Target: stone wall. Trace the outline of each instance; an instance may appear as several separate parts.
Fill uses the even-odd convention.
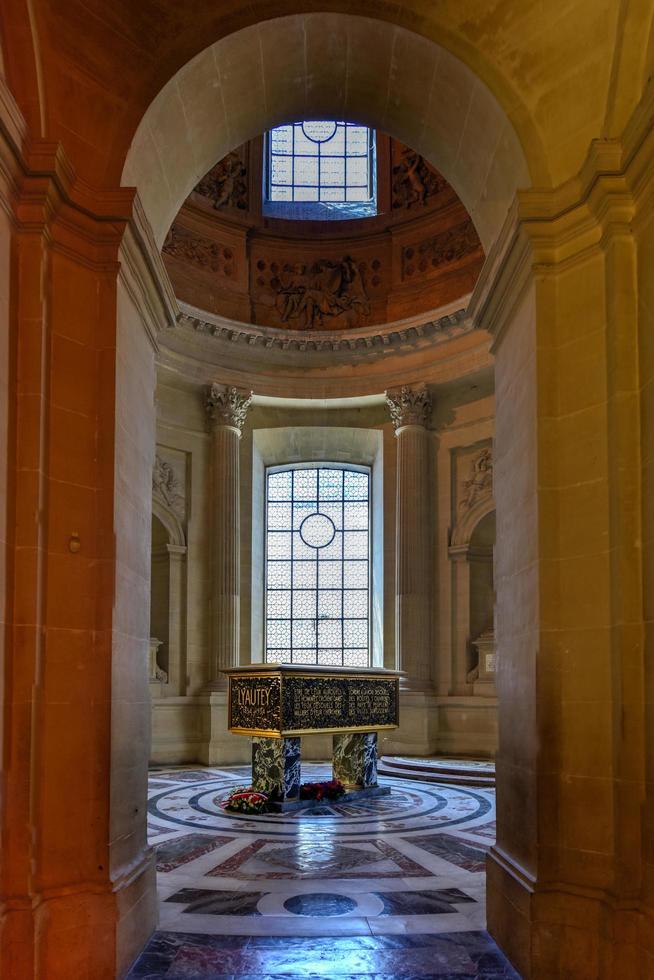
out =
[[[376,401],[351,399],[344,407],[309,406],[289,399],[257,399],[248,412],[240,444],[241,538],[240,662],[245,663],[262,658],[263,577],[263,478],[265,465],[314,459],[371,465],[373,480],[373,660],[392,668],[397,662],[395,604],[396,479],[396,437],[382,397]],[[447,752],[493,754],[495,746],[496,704],[491,688],[485,697],[476,696],[468,678],[465,658],[476,657],[471,642],[471,595],[469,585],[457,579],[457,563],[450,554],[450,540],[471,510],[463,508],[462,494],[470,496],[470,473],[475,459],[492,445],[494,414],[493,395],[482,385],[435,396],[437,407],[429,440],[431,493],[428,504],[434,518],[430,553],[433,566],[432,622],[429,672],[435,682],[420,699],[406,693],[404,726],[381,742],[381,751]],[[180,682],[153,682],[152,759],[157,762],[191,762],[203,759],[210,733],[209,693],[211,649],[210,597],[211,593],[211,510],[210,444],[203,401],[203,388],[160,366],[157,390],[157,456],[179,466],[184,459],[184,479],[175,482],[185,493],[185,609],[181,609]],[[307,738],[303,755],[320,759],[330,755],[329,737]],[[225,763],[243,757],[244,740],[226,735],[221,758]],[[492,512],[492,485],[487,479],[472,504],[479,514]],[[468,534],[470,538],[478,521],[473,513]],[[161,610],[153,610],[152,621],[161,622]]]

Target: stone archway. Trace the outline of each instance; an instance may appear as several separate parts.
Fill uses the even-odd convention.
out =
[[[443,37],[438,60],[450,63],[454,88],[462,74],[444,50],[477,51],[480,74],[497,82],[502,72],[482,50],[491,47],[510,65],[495,88],[501,103],[491,180],[484,183],[474,153],[442,162],[426,140],[428,121],[399,76],[391,79],[397,125],[445,171],[475,214],[491,256],[470,309],[478,325],[494,331],[497,368],[498,637],[502,646],[499,840],[490,861],[490,928],[527,977],[580,976],[623,976],[625,961],[635,974],[651,948],[652,886],[643,869],[642,808],[652,821],[652,740],[645,740],[643,715],[651,721],[651,695],[644,699],[643,632],[651,643],[649,599],[643,612],[642,570],[649,576],[654,546],[641,496],[651,489],[651,459],[644,439],[652,425],[651,256],[654,231],[650,218],[652,89],[626,41],[603,25],[612,58],[598,42],[596,60],[584,60],[577,39],[597,6],[593,1],[556,24],[562,59],[541,58],[536,83],[528,71],[534,38],[548,37],[553,25],[532,20],[525,49],[494,44],[495,34],[507,38],[501,19],[467,24],[428,23],[417,5],[400,5],[396,15]],[[2,335],[11,372],[7,382],[10,536],[9,641],[8,696],[2,746],[7,770],[3,842],[11,842],[11,861],[3,866],[3,960],[18,976],[91,974],[107,979],[124,970],[154,923],[152,866],[143,831],[143,731],[147,624],[144,619],[152,446],[153,337],[162,324],[174,322],[175,306],[149,240],[153,226],[160,242],[167,214],[193,184],[182,163],[158,217],[146,184],[153,173],[166,180],[150,119],[139,138],[149,166],[125,171],[126,183],[137,183],[147,211],[134,217],[131,191],[117,186],[125,152],[125,115],[135,123],[178,66],[228,27],[199,23],[166,53],[154,40],[152,56],[166,66],[151,73],[126,111],[138,52],[120,60],[125,24],[94,37],[65,33],[66,11],[9,1],[3,8],[7,70],[19,107],[2,79],[2,195],[9,215],[1,237],[13,247],[3,252]],[[526,172],[504,118],[519,118],[531,179],[553,189],[512,196]],[[363,85],[360,107],[370,121],[382,123],[382,114]],[[193,132],[183,144],[163,146],[172,159],[187,160]],[[283,86],[273,99],[289,111],[297,104]],[[360,63],[368,68],[379,47],[368,42]],[[233,27],[246,29],[253,12],[235,13]],[[74,71],[83,52],[98,71]],[[315,105],[326,111],[333,97],[316,91]],[[257,116],[257,127],[276,121],[272,110]],[[62,815],[61,801],[75,797],[78,806]],[[627,16],[628,36],[644,35]],[[241,119],[246,134],[256,123]]]

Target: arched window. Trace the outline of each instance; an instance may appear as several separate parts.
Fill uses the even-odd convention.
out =
[[[265,142],[264,213],[284,217],[343,218],[376,214],[375,133],[367,127],[350,122],[330,120],[313,120],[297,122],[277,127],[267,133]]]
[[[366,667],[370,662],[370,470],[366,467],[346,467],[330,463],[268,468],[266,475],[266,621],[265,660],[289,663]]]

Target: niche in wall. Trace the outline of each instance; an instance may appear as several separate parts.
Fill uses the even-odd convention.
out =
[[[493,569],[493,552],[496,534],[496,519],[495,510],[484,516],[476,525],[471,536],[468,557],[470,569],[469,615],[470,631],[468,647],[468,670],[473,671],[478,667],[482,654],[477,647],[475,641],[484,636],[490,637],[494,632],[494,592]]]
[[[155,657],[157,666],[168,676],[169,672],[169,658],[170,586],[170,568],[168,548],[169,536],[167,529],[154,513],[152,519],[151,581],[150,636],[153,645],[158,641]],[[162,680],[163,676],[157,678],[151,668],[151,680]]]

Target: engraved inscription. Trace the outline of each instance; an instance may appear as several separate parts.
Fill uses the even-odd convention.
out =
[[[280,731],[280,704],[281,682],[279,677],[262,677],[232,678],[230,688],[230,727],[255,731]]]
[[[367,726],[372,727],[397,724],[397,703],[395,682],[387,679],[347,678],[318,678],[290,677],[285,682],[283,709],[283,726],[285,731],[357,728]]]

